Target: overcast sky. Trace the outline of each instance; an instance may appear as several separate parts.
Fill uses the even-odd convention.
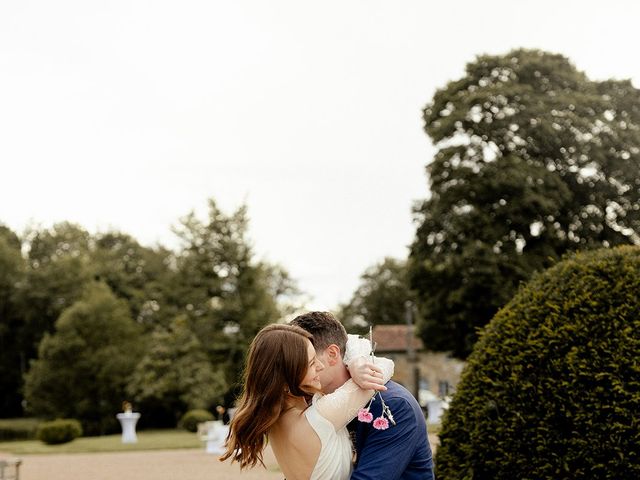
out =
[[[637,51],[640,1],[598,1],[376,1],[232,0],[228,1],[4,0],[0,1],[0,221],[20,233],[30,222],[46,226],[64,220],[76,222],[93,232],[119,228],[146,245],[176,245],[170,226],[191,210],[204,213],[207,198],[212,197],[228,212],[246,202],[251,220],[250,233],[257,257],[282,264],[313,299],[308,308],[330,309],[349,299],[363,270],[386,256],[405,257],[415,232],[411,212],[412,203],[428,194],[424,168],[434,153],[422,126],[421,111],[437,89],[463,74],[465,64],[481,53],[501,54],[518,47],[538,48],[566,55],[592,78],[630,78],[640,87],[640,57]]]

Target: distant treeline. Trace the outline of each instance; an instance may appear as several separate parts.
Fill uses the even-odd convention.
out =
[[[248,219],[245,206],[227,215],[210,199],[207,219],[201,220],[192,213],[181,219],[173,230],[181,242],[175,252],[162,247],[145,247],[128,234],[120,232],[91,234],[79,225],[63,222],[48,228],[33,228],[21,235],[0,224],[0,415],[4,417],[31,415],[47,418],[68,417],[81,419],[87,433],[104,433],[117,427],[114,416],[126,399],[145,412],[143,423],[156,426],[173,425],[188,408],[207,408],[232,401],[241,372],[244,354],[251,339],[263,325],[279,320],[292,308],[298,292],[284,268],[256,260],[247,238]]]

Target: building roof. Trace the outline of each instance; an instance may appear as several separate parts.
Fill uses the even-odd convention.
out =
[[[408,345],[407,339],[408,325],[382,325],[374,326],[373,331],[373,338],[376,345],[376,353],[389,352],[406,352]],[[415,351],[419,351],[425,349],[422,341],[414,335],[412,338],[412,345]]]

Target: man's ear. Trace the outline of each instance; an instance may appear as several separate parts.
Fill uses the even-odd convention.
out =
[[[342,355],[339,347],[335,344],[330,344],[325,351],[326,359],[329,365],[330,366],[334,366],[339,363],[342,363]]]

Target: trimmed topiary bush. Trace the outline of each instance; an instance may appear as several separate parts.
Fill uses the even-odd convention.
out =
[[[80,422],[74,419],[59,419],[47,422],[44,422],[39,425],[36,435],[37,439],[47,444],[60,444],[69,442],[82,435],[82,428]]]
[[[198,424],[201,423],[214,420],[213,414],[208,411],[201,409],[195,409],[189,411],[184,414],[180,421],[180,426],[188,431],[192,432],[196,432]]]
[[[456,394],[444,419],[436,459],[437,477],[442,480],[463,480],[625,479],[640,478],[640,247],[623,247],[573,255],[532,279],[493,319],[484,330],[469,359]]]

